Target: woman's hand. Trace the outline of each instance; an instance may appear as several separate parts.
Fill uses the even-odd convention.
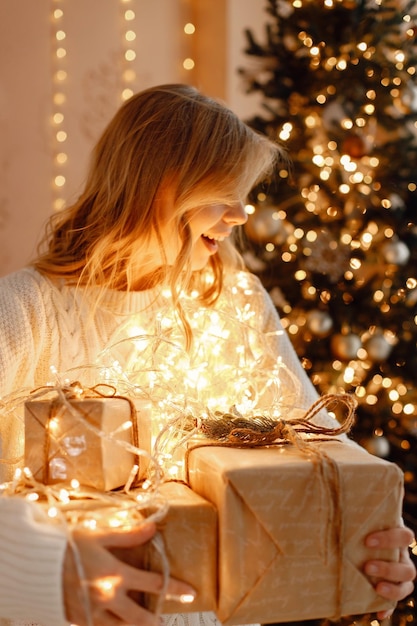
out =
[[[416,576],[416,569],[410,557],[408,548],[415,539],[411,530],[405,527],[400,527],[377,532],[368,535],[365,541],[366,545],[371,548],[389,548],[400,549],[400,559],[396,562],[391,562],[380,560],[370,560],[365,565],[365,573],[373,577],[377,577],[381,580],[375,586],[376,591],[380,596],[397,602],[412,593],[414,586],[413,581]],[[378,619],[384,619],[392,615],[393,610],[382,611],[377,614]]]
[[[147,522],[131,529],[93,530],[77,530],[73,532],[73,538],[84,570],[85,580],[83,584],[89,598],[91,622],[86,615],[85,597],[76,568],[73,550],[68,546],[65,558],[63,579],[66,616],[71,623],[80,626],[111,626],[127,624],[154,626],[158,623],[158,618],[132,600],[128,595],[129,589],[141,592],[159,593],[163,588],[163,575],[152,572],[144,571],[130,566],[115,557],[107,548],[127,548],[143,544],[150,540],[156,532],[154,523]],[[166,591],[170,597],[195,596],[194,590],[185,583],[170,579]]]

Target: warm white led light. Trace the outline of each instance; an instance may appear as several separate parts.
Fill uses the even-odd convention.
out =
[[[65,122],[65,114],[63,109],[67,100],[65,92],[68,75],[65,65],[68,52],[67,47],[63,47],[63,42],[67,40],[67,33],[65,29],[65,12],[59,0],[53,0],[52,5],[51,26],[51,34],[52,44],[51,49],[52,61],[51,65],[52,71],[53,84],[57,85],[57,89],[52,92],[52,116],[51,123],[53,135],[55,139],[55,153],[53,157],[52,177],[51,186],[53,194],[52,202],[52,206],[55,211],[61,210],[65,204],[65,200],[61,195],[64,191],[66,183],[66,177],[64,172],[64,168],[67,163],[68,159],[67,153],[63,153],[61,144],[67,141],[68,137],[67,130],[64,126]],[[58,125],[60,130],[55,130]],[[57,8],[58,1],[60,5]]]

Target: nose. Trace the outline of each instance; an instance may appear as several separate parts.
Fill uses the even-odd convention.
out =
[[[242,225],[247,222],[248,216],[245,210],[244,206],[242,202],[238,202],[228,206],[223,220],[232,226]]]

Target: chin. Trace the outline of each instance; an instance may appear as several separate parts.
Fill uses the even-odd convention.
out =
[[[206,260],[203,262],[192,263],[192,271],[200,271],[204,269],[208,264],[208,260]]]
[[[208,265],[210,257],[210,255],[204,254],[200,254],[202,255],[197,255],[193,258],[191,259],[191,263],[192,271],[199,271],[204,269]]]

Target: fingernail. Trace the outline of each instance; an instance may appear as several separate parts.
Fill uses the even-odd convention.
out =
[[[393,612],[387,611],[383,612],[378,612],[377,615],[378,620],[385,620],[391,617],[392,613]]]
[[[366,565],[366,572],[371,575],[376,575],[378,572],[378,567],[374,564],[370,564]]]
[[[369,547],[378,547],[379,545],[379,541],[378,539],[374,537],[371,537],[366,540],[366,545]]]

